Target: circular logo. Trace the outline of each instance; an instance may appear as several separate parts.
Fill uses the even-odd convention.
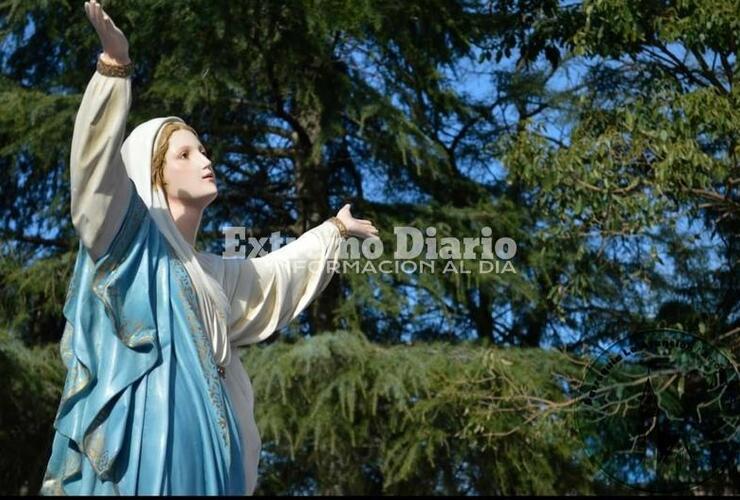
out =
[[[701,484],[719,470],[736,461],[740,455],[738,391],[740,384],[737,367],[732,360],[717,348],[697,336],[673,329],[658,329],[638,332],[625,336],[605,349],[591,361],[576,395],[578,402],[576,423],[587,453],[608,477],[631,488],[657,493],[669,493],[686,490]]]

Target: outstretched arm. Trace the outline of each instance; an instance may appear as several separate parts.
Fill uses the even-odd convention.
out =
[[[297,317],[327,286],[336,271],[338,264],[343,236],[342,231],[346,230],[345,236],[369,237],[377,235],[377,230],[370,221],[354,219],[349,212],[349,205],[345,205],[337,214],[338,224],[331,219],[308,231],[295,240],[263,257],[225,260],[224,289],[231,299],[231,314],[229,320],[229,338],[233,346],[242,346],[262,341]]]
[[[103,66],[99,66],[87,86],[75,121],[70,158],[71,204],[72,222],[83,244],[95,261],[106,252],[122,223],[130,197],[132,187],[125,170],[120,152],[120,148],[124,138],[126,121],[131,102],[131,85],[130,76],[112,76]],[[87,16],[97,31],[103,45],[104,50],[99,59],[110,67],[125,69],[130,62],[128,55],[128,44],[125,37],[96,1],[84,2]]]
[[[329,283],[335,271],[333,267],[338,261],[342,238],[336,225],[328,220],[320,225],[306,232],[295,240],[263,257],[225,260],[225,292],[231,291],[231,312],[229,320],[229,339],[233,346],[241,346],[262,341],[297,317]]]

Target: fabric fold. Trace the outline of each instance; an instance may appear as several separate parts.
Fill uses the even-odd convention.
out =
[[[67,376],[55,422],[55,433],[51,456],[43,481],[41,494],[243,494],[245,489],[239,428],[228,395],[219,377],[210,342],[202,322],[187,271],[171,251],[134,188],[124,221],[109,250],[95,263],[81,243],[64,307],[66,325],[60,348]]]
[[[128,252],[140,226],[146,222],[146,208],[138,197],[131,196],[123,225],[111,245],[111,250],[94,263],[81,241],[63,312],[66,320],[66,326],[60,345],[61,355],[68,372],[55,422],[55,429],[73,445],[71,449],[87,457],[94,471],[103,479],[112,480],[111,472],[123,445],[125,427],[119,424],[127,420],[131,404],[131,387],[155,366],[161,355],[155,315],[146,296],[149,286],[147,273],[131,272],[142,266],[142,253]],[[81,456],[68,458],[61,477],[55,478],[63,483],[73,478],[81,472]],[[90,307],[95,297],[103,304],[103,308]],[[132,288],[143,290],[145,295],[125,293]],[[83,292],[91,289],[95,295]]]

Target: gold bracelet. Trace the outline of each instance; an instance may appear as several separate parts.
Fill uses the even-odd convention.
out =
[[[108,76],[126,78],[131,75],[133,71],[133,67],[134,63],[131,61],[124,65],[117,65],[105,63],[99,56],[98,58],[96,68],[97,71],[103,75]]]
[[[332,217],[328,219],[328,220],[335,224],[338,229],[339,229],[341,237],[346,239],[349,235],[348,231],[346,227],[342,222],[340,219],[335,216]]]

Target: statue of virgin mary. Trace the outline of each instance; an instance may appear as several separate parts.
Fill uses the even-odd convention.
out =
[[[254,418],[252,385],[235,349],[262,341],[296,317],[330,282],[344,236],[370,237],[378,233],[369,221],[351,218],[348,204],[336,215],[262,258],[230,259],[193,249],[202,210],[217,196],[215,174],[195,131],[177,116],[157,117],[137,126],[123,142],[131,95],[132,64],[125,53],[110,49],[111,37],[121,32],[94,0],[84,5],[91,21],[108,48],[101,54],[76,116],[70,157],[71,211],[73,224],[81,240],[63,311],[66,323],[59,349],[68,373],[54,424],[53,444],[40,494],[186,495],[250,495],[255,491],[261,441]]]

